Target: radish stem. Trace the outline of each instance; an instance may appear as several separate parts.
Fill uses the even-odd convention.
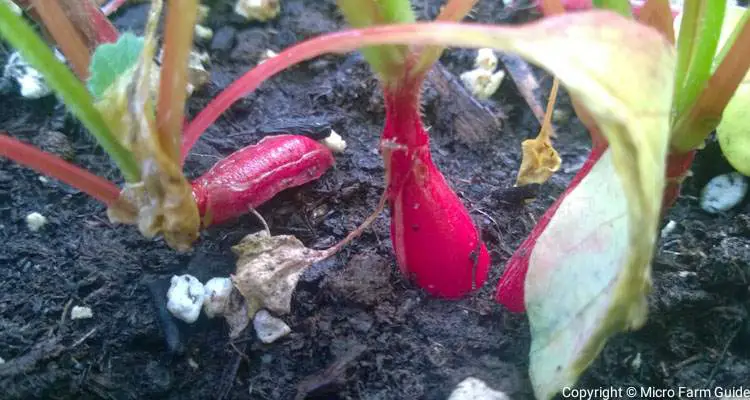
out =
[[[160,82],[159,95],[156,114],[158,135],[162,148],[169,157],[176,162],[180,155],[180,139],[183,126],[184,108],[187,95],[186,89],[188,70],[188,63],[192,46],[194,28],[197,16],[198,0],[170,0],[168,4],[165,33],[163,61],[160,73]]]
[[[35,170],[40,173],[57,179],[93,197],[108,206],[117,201],[120,195],[120,190],[111,182],[93,174],[60,158],[17,140],[4,133],[0,133],[0,155]]]

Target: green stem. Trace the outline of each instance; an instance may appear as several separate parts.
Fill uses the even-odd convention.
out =
[[[750,21],[750,8],[746,8],[746,9],[737,23],[734,28],[731,35],[727,39],[719,53],[717,55],[714,61],[714,65],[717,66],[723,61],[727,54],[733,46],[744,27],[744,25]]]
[[[416,19],[409,0],[337,0],[337,5],[348,23],[355,28],[364,28],[376,25],[380,25],[400,23],[414,23]],[[384,45],[361,48],[361,52],[371,67],[386,85],[397,82],[402,77],[410,52],[408,46],[398,45]]]
[[[673,125],[696,99],[711,75],[711,69],[720,37],[726,4],[726,0],[696,0],[685,2],[677,45],[678,55],[676,70],[673,106]]]
[[[140,178],[139,169],[131,153],[112,135],[106,122],[94,105],[93,98],[79,79],[62,63],[55,57],[53,53],[22,17],[14,14],[7,4],[0,2],[0,33],[12,46],[18,50],[26,61],[43,75],[47,83],[62,99],[71,112],[79,119],[118,166],[127,181],[136,183]]]

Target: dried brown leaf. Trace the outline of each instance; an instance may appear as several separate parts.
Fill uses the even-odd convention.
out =
[[[260,231],[246,236],[236,245],[232,247],[232,251],[239,257],[235,274],[232,278],[234,284],[244,297],[247,303],[248,315],[254,315],[259,309],[264,308],[279,316],[290,312],[291,297],[299,279],[300,274],[312,264],[329,256],[330,252],[310,249],[306,247],[296,237],[289,235],[282,235],[272,236],[266,231]]]

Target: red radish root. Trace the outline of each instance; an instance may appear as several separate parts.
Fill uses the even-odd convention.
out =
[[[204,226],[221,223],[245,214],[267,201],[283,190],[310,182],[322,176],[335,162],[333,155],[326,146],[308,137],[296,135],[279,135],[264,138],[256,144],[242,148],[217,163],[205,174],[193,181],[193,192]]]
[[[458,298],[480,286],[486,281],[489,264],[489,255],[468,212],[432,161],[429,149],[429,137],[422,124],[419,113],[419,82],[408,89],[385,90],[386,119],[382,140],[388,177],[388,200],[391,211],[391,238],[401,272],[431,294],[446,298]]]

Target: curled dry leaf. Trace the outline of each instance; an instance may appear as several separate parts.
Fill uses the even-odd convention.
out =
[[[182,173],[179,161],[169,156],[161,144],[154,117],[153,80],[153,62],[156,44],[156,26],[162,5],[161,1],[154,1],[150,13],[142,52],[131,76],[122,76],[104,94],[100,104],[109,106],[107,112],[114,132],[119,132],[121,141],[135,156],[141,167],[141,182],[126,185],[121,196],[123,200],[111,206],[107,213],[111,221],[136,224],[143,235],[149,238],[161,233],[170,246],[181,251],[189,250],[193,242],[197,239],[200,226],[200,217],[192,192],[192,187]]]
[[[561,159],[548,138],[536,137],[538,138],[524,140],[522,143],[522,161],[516,181],[516,186],[522,186],[530,184],[541,184],[547,181],[555,172],[559,170],[561,163]]]
[[[330,252],[310,249],[306,247],[296,237],[289,235],[282,235],[272,236],[266,231],[260,231],[247,236],[231,249],[238,257],[236,272],[232,279],[236,287],[246,300],[248,315],[254,315],[259,309],[264,308],[279,316],[290,312],[291,297],[299,279],[300,274],[312,264],[329,256]]]
[[[555,77],[548,101],[547,108],[539,133],[536,138],[525,140],[522,144],[522,161],[516,181],[516,186],[522,186],[530,184],[541,184],[547,181],[560,167],[561,163],[561,159],[558,153],[554,148],[551,141],[552,131],[552,116],[559,86],[559,80]]]

